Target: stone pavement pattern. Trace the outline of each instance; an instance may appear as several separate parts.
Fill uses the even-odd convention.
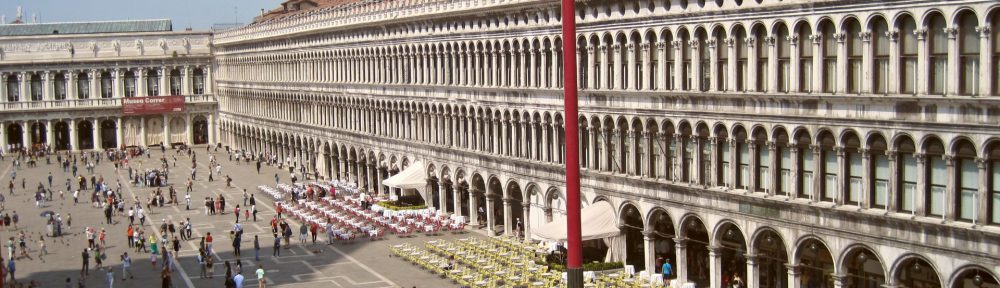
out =
[[[126,230],[129,222],[126,216],[114,216],[115,224],[106,226],[102,210],[91,206],[88,193],[81,191],[80,204],[74,205],[71,192],[67,192],[64,199],[60,199],[58,190],[65,189],[65,182],[73,173],[64,173],[61,167],[41,159],[37,167],[14,168],[9,155],[0,165],[4,185],[11,179],[12,171],[16,171],[15,195],[10,196],[7,189],[2,189],[7,201],[4,213],[18,212],[20,219],[19,228],[28,235],[28,250],[31,257],[16,259],[16,275],[19,282],[38,281],[42,287],[62,287],[68,277],[75,283],[81,278],[81,253],[87,242],[83,232],[87,226],[107,229],[107,259],[104,266],[114,268],[115,287],[140,287],[160,284],[159,272],[163,264],[161,259],[153,268],[148,253],[136,253],[127,245]],[[268,221],[275,215],[273,203],[266,195],[256,195],[259,213],[257,222],[242,222],[245,230],[241,245],[243,269],[247,287],[256,287],[256,277],[253,272],[260,263],[265,269],[269,287],[450,287],[456,285],[389,255],[388,246],[405,242],[421,243],[431,238],[424,235],[403,239],[388,235],[387,240],[373,241],[360,239],[350,243],[300,245],[297,236],[299,223],[291,222],[294,233],[291,249],[282,249],[280,257],[271,257],[273,240]],[[289,181],[287,172],[265,164],[258,175],[253,164],[230,162],[223,149],[213,152],[222,164],[222,177],[216,176],[213,182],[207,182],[208,156],[204,146],[196,146],[197,176],[191,196],[191,210],[186,210],[183,204],[185,180],[191,175],[191,158],[169,149],[165,153],[170,163],[176,156],[176,165],[171,168],[168,182],[176,187],[180,205],[167,204],[162,208],[153,207],[144,228],[147,233],[156,233],[161,220],[168,219],[176,223],[189,217],[193,224],[192,240],[182,241],[178,259],[179,266],[171,275],[175,287],[223,287],[224,263],[228,259],[235,265],[235,257],[228,232],[233,228],[234,218],[231,210],[237,203],[242,206],[242,188],[253,194],[257,185],[273,185],[275,173],[285,182]],[[116,178],[121,180],[123,198],[130,199],[134,194],[145,202],[153,189],[129,185],[127,168],[115,171],[113,164],[104,158],[95,170],[95,175],[103,176],[113,189]],[[63,237],[45,238],[49,255],[39,256],[38,238],[45,233],[45,219],[39,215],[45,210],[60,213],[65,221],[67,215],[72,215],[72,227],[65,227]],[[197,262],[197,249],[200,237],[212,231],[216,256],[215,278],[202,280]],[[33,192],[39,183],[46,183],[49,171],[53,176],[53,201],[45,203],[41,208],[35,207]],[[203,213],[204,197],[226,196],[227,214],[210,216]],[[130,164],[135,168],[157,166],[163,153],[154,147],[149,158],[143,156],[133,159]],[[88,287],[107,287],[104,271],[98,271],[91,260],[89,277],[83,279]],[[120,254],[127,251],[132,259],[132,272],[136,278],[122,281]],[[260,235],[260,262],[254,261],[253,235]],[[0,235],[3,240],[18,234],[13,229],[4,229]],[[226,188],[224,175],[232,176],[234,188]],[[446,234],[433,238],[457,238],[470,236]],[[78,172],[89,179],[90,175],[82,165]],[[22,176],[25,180],[27,189],[21,189]],[[317,243],[325,242],[325,235],[320,235]],[[126,201],[126,208],[133,203]]]

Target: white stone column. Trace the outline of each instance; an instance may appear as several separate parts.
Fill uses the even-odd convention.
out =
[[[161,144],[164,145],[169,145],[170,141],[170,134],[169,119],[168,115],[163,115],[162,118],[163,131],[162,134],[163,140]],[[163,91],[161,88],[161,92]]]
[[[210,65],[209,66],[205,66],[203,70],[204,75],[204,79],[203,83],[204,87],[204,94],[213,94],[214,88],[214,83],[212,79],[214,78],[212,73],[213,69]]]
[[[491,234],[495,233],[495,217],[494,206],[493,202],[496,201],[490,196],[485,197],[486,203],[486,211],[487,229]]]
[[[143,147],[147,147],[149,146],[147,141],[146,124],[145,118],[144,116],[140,116],[140,130],[139,128],[140,134],[140,142]]]
[[[598,47],[600,51],[598,52],[601,59],[599,68],[597,67],[600,71],[600,76],[597,81],[602,89],[607,90],[614,87],[607,82],[609,82],[608,78],[610,73],[608,64],[610,59],[608,52],[608,48],[615,49],[606,45],[602,45]]]
[[[8,101],[7,84],[8,77],[12,76],[6,73],[2,73],[4,74],[0,74],[0,103],[3,103]],[[6,149],[6,145],[3,145],[3,149]],[[7,138],[5,137],[1,137],[5,139]]]
[[[45,142],[48,147],[54,151],[55,147],[55,134],[53,129],[54,125],[52,120],[46,120],[45,124],[46,134],[46,140]]]
[[[788,279],[788,283],[787,288],[799,288],[801,285],[799,278],[800,273],[797,265],[792,265],[786,264],[787,273]]]
[[[124,127],[123,126],[123,118],[121,117],[115,117],[116,123],[116,146],[119,147],[124,147],[123,138]]]
[[[503,211],[504,235],[508,236],[513,235],[514,231],[512,227],[513,223],[512,215],[511,198],[503,198]]]
[[[822,92],[823,90],[823,53],[822,46],[823,38],[822,34],[815,34],[811,35],[813,46],[813,50],[812,83],[812,91],[817,92]]]
[[[69,138],[70,150],[74,152],[79,151],[77,124],[75,117],[74,119],[70,119],[69,126]],[[3,138],[6,139],[6,137]]]
[[[29,83],[31,76],[26,72],[22,72],[18,74],[19,92],[18,90],[19,102],[25,102],[30,101]]]
[[[53,91],[53,81],[54,74],[49,71],[44,71],[42,74],[43,87],[42,100],[45,101],[54,100]]]
[[[476,191],[474,188],[470,188],[467,192],[468,192],[469,208],[470,213],[469,218],[469,224],[478,226],[478,200],[476,196]]]
[[[801,52],[798,46],[799,38],[799,34],[793,34],[785,39],[789,42],[789,61],[788,90],[790,92],[801,92],[800,86],[801,76],[800,70],[801,61],[800,63]],[[775,67],[779,69],[781,67]]]
[[[748,271],[745,283],[746,287],[760,287],[758,282],[760,278],[760,268],[757,262],[758,256],[754,255],[746,255],[746,261],[747,271]],[[778,279],[771,279],[772,283],[778,281]]]
[[[749,35],[745,40],[747,58],[747,70],[744,74],[745,79],[744,88],[748,91],[758,91],[757,82],[757,77],[765,77],[768,75],[757,75],[758,57],[756,43],[757,39],[755,37],[758,35]]]
[[[185,143],[188,145],[193,145],[194,143],[194,135],[193,130],[192,115],[186,112],[185,117],[185,129]]]
[[[127,70],[116,68],[112,72],[114,79],[113,98],[125,98],[124,87],[124,75]],[[121,146],[121,143],[118,144]]]
[[[164,66],[159,68],[159,96],[165,96],[169,95],[170,91],[169,79],[170,69]]]
[[[778,92],[778,83],[779,83],[777,70],[781,69],[778,65],[778,54],[777,39],[772,36],[766,37],[768,59],[766,76],[767,83],[766,92]]]
[[[727,45],[727,66],[728,80],[726,84],[726,91],[736,91],[738,86],[735,84],[740,80],[737,78],[740,75],[737,73],[738,69],[737,65],[738,61],[738,54],[736,50],[736,45],[745,45],[742,43],[736,43],[735,38],[727,38],[725,45]],[[744,92],[742,91],[737,91],[738,92]]]
[[[683,90],[684,83],[687,79],[684,79],[684,64],[683,53],[684,45],[687,44],[680,40],[674,40],[673,43],[674,53],[674,75],[673,73],[674,82],[673,91],[679,91]]]
[[[980,66],[979,71],[980,79],[996,79],[1000,78],[1000,75],[993,75],[1000,72],[992,68],[994,64],[993,59],[990,54],[995,48],[996,42],[990,41],[991,31],[990,26],[980,26],[975,29],[980,33]],[[979,87],[978,95],[990,95],[993,93],[994,85],[1000,85],[1000,83],[994,83],[994,81],[979,81]],[[987,203],[987,201],[980,200],[983,203]],[[983,200],[987,198],[979,198]],[[986,178],[984,176],[980,178]]]
[[[690,70],[691,86],[688,88],[692,91],[701,91],[701,79],[702,81],[701,72],[701,50],[705,47],[701,47],[701,43],[698,39],[694,39],[689,42],[691,57],[691,68]]]
[[[922,95],[926,95],[928,92],[928,82],[929,56],[928,40],[926,42],[927,32],[926,28],[920,28],[913,32],[916,37],[917,43],[917,68],[916,75],[917,79],[916,84],[917,94]]]
[[[97,99],[101,98],[99,86],[100,82],[101,75],[100,74],[100,70],[96,69],[90,69],[90,84],[89,91],[91,99]]]
[[[686,246],[688,240],[685,238],[681,238],[677,237],[679,238],[675,238],[675,254],[677,259],[675,261],[672,265],[676,271],[676,278],[679,283],[684,283],[688,282],[688,277],[687,273],[688,269]]]
[[[960,46],[957,37],[958,32],[957,28],[949,27],[944,29],[948,39],[947,42],[947,76],[945,79],[945,93],[952,95],[958,95],[960,92],[959,86],[960,80],[959,78],[960,74],[960,57]]]
[[[725,45],[721,43],[717,43],[715,39],[706,41],[707,47],[709,50],[709,75],[710,73],[709,82],[709,87],[708,91],[713,91],[711,92],[719,91],[719,81],[722,80],[719,76],[718,65],[718,45]]]
[[[666,42],[656,42],[656,50],[658,62],[654,69],[657,69],[657,75],[656,79],[651,80],[656,82],[656,90],[665,90],[666,86],[666,78],[665,78],[667,66],[666,62],[667,62],[667,44]]]
[[[92,129],[92,136],[93,142],[92,140],[93,145],[92,149],[95,150],[100,150],[102,147],[102,143],[101,145],[102,139],[100,133],[100,127],[101,121],[99,118],[95,118],[92,122],[93,122]]]
[[[710,276],[710,287],[722,287],[722,260],[722,252],[720,247],[709,247],[709,262],[710,270],[709,268]]]

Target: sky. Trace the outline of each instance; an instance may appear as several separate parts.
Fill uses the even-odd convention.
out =
[[[216,23],[226,23],[239,22],[245,24],[249,23],[253,17],[260,14],[260,9],[274,9],[280,5],[281,0],[0,0],[0,13],[6,16],[7,23],[14,21],[18,5],[23,9],[23,20],[30,23],[33,14],[38,16],[39,22],[71,22],[151,19],[171,19],[175,32],[190,27],[196,30],[208,30]]]

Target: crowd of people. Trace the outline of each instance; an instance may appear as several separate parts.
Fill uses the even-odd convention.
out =
[[[185,184],[184,206],[187,211],[191,209],[190,201],[197,175],[197,154],[191,149],[182,146],[171,159],[167,158],[165,145],[160,148],[163,155],[156,166],[143,168],[142,154],[152,159],[148,149],[141,147],[81,152],[52,152],[46,147],[27,149],[9,146],[0,148],[0,159],[11,159],[13,164],[10,176],[8,195],[0,195],[0,209],[4,209],[5,198],[32,194],[37,209],[63,209],[63,204],[76,206],[89,199],[90,209],[99,210],[104,220],[100,223],[87,223],[80,233],[72,233],[72,216],[68,213],[45,211],[43,215],[46,224],[44,232],[31,232],[30,227],[19,227],[19,216],[15,210],[0,217],[0,228],[18,235],[7,240],[7,258],[0,257],[0,287],[6,287],[7,282],[29,287],[40,287],[37,279],[25,282],[14,277],[18,261],[41,259],[48,254],[46,239],[61,239],[72,245],[75,241],[61,238],[71,235],[84,238],[79,247],[81,266],[79,277],[66,277],[65,287],[84,287],[92,272],[103,274],[104,284],[112,288],[116,279],[114,271],[120,271],[121,282],[135,279],[133,272],[133,257],[148,258],[151,267],[157,271],[163,287],[172,287],[174,274],[178,267],[177,255],[187,247],[183,242],[198,241],[198,261],[203,277],[214,278],[216,253],[212,244],[214,239],[211,232],[206,231],[204,236],[195,238],[191,218],[186,218],[176,222],[165,217],[155,224],[147,218],[165,206],[181,205],[176,190],[169,180],[171,171],[177,164],[177,155],[187,154],[191,159],[191,175]],[[243,231],[241,221],[257,221],[256,197],[243,190],[243,204],[236,203],[234,210],[236,225],[229,231],[236,260],[232,263],[225,261],[225,287],[243,287],[244,280],[251,279],[243,276],[244,261],[242,254]],[[41,158],[51,165],[53,159],[65,175],[65,189],[53,188],[55,176],[50,172],[26,194],[29,179],[19,174],[22,162],[29,163],[27,168],[34,167]],[[127,170],[126,185],[132,185],[126,192],[135,194],[129,198],[124,197],[122,181],[114,181],[115,188],[97,170],[103,160],[118,174],[121,169]],[[206,199],[205,214],[210,215],[225,215],[227,197],[213,192]],[[210,154],[208,169],[209,180],[215,176],[226,179],[227,187],[231,187],[231,177],[222,175],[222,164]],[[127,233],[127,249],[108,246],[109,229]],[[272,225],[276,236],[280,226],[287,250],[292,228],[283,219]],[[263,155],[256,157],[244,152],[230,151],[229,156],[238,155],[235,160],[257,161],[259,169]],[[254,260],[259,261],[260,248],[259,235],[253,235]],[[264,287],[264,269],[258,264],[255,273],[259,287]],[[108,254],[121,252],[115,265],[109,265]],[[275,255],[280,254],[277,243],[280,237],[275,236]],[[73,201],[69,203],[65,194],[71,194]],[[34,258],[27,251],[39,251]],[[21,172],[27,174],[36,177],[37,172]]]

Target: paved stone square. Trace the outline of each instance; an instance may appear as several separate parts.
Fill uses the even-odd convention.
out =
[[[6,199],[4,213],[19,213],[19,230],[5,229],[0,234],[3,238],[17,237],[18,231],[24,231],[28,237],[28,257],[16,258],[16,276],[19,282],[37,281],[43,287],[61,287],[68,277],[74,283],[81,278],[81,254],[87,242],[84,236],[84,227],[107,228],[105,267],[113,267],[115,287],[141,287],[160,283],[159,272],[163,264],[161,259],[154,268],[147,253],[136,253],[127,244],[126,231],[129,220],[124,216],[114,216],[115,225],[105,225],[102,210],[89,205],[90,192],[81,192],[80,203],[74,205],[71,191],[62,198],[58,195],[72,173],[65,173],[57,164],[46,164],[45,159],[40,159],[38,166],[15,168],[9,155],[0,165],[4,184],[9,184],[14,171],[15,195],[10,195],[7,189],[2,190]],[[291,223],[294,232],[291,248],[282,250],[280,257],[272,257],[272,239],[268,221],[275,215],[272,201],[258,194],[258,222],[242,222],[245,230],[241,245],[243,270],[247,285],[256,285],[256,276],[252,273],[262,264],[270,287],[449,287],[455,285],[400,259],[389,257],[389,245],[406,242],[421,243],[431,238],[423,235],[402,239],[389,235],[386,240],[372,241],[360,239],[352,243],[320,244],[300,244],[297,235],[299,223]],[[236,260],[228,233],[233,227],[234,219],[232,208],[242,203],[242,188],[253,193],[260,184],[273,185],[276,172],[286,182],[288,174],[274,167],[264,166],[258,175],[253,164],[237,164],[228,160],[227,154],[221,149],[214,153],[222,164],[222,176],[211,182],[207,181],[209,159],[205,147],[193,147],[198,160],[197,177],[191,197],[191,211],[183,206],[185,180],[191,173],[191,158],[168,149],[166,153],[169,162],[177,164],[170,169],[169,182],[177,188],[180,205],[167,204],[162,208],[152,208],[143,229],[159,237],[158,226],[164,218],[176,222],[189,217],[193,224],[192,240],[182,242],[176,268],[171,275],[175,287],[222,287],[224,282],[224,262]],[[123,198],[130,199],[134,195],[146,202],[153,189],[129,185],[127,168],[116,170],[111,162],[102,159],[93,175],[103,176],[113,189],[117,180],[121,180]],[[199,238],[211,231],[215,239],[216,265],[214,278],[201,278],[197,258]],[[72,227],[65,227],[63,237],[45,237],[48,253],[40,257],[38,240],[45,232],[45,218],[40,216],[43,211],[59,212],[64,220],[71,215]],[[226,215],[205,215],[203,198],[223,194],[227,201]],[[47,186],[49,171],[53,179],[53,201],[35,207],[33,193],[40,182]],[[96,264],[91,260],[89,275],[83,279],[88,287],[106,287],[106,271],[96,269]],[[154,148],[149,159],[144,156],[132,160],[130,166],[148,168],[156,164],[164,153]],[[128,251],[133,263],[131,270],[136,278],[123,281],[120,254]],[[260,234],[260,261],[254,261],[253,238]],[[433,238],[482,237],[474,232],[462,234],[444,234]],[[234,188],[226,188],[224,175],[232,176]],[[89,175],[80,163],[79,173],[89,179]],[[325,242],[325,235],[320,235],[318,242]],[[21,187],[22,178],[26,189]]]

